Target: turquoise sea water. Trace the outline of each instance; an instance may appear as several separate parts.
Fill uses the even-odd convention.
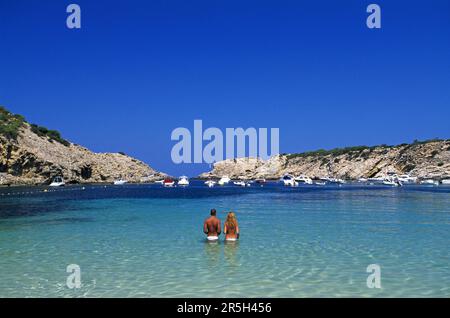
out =
[[[450,188],[410,186],[399,188],[347,185],[341,186],[310,186],[286,188],[273,184],[262,187],[239,188],[235,187],[207,188],[200,182],[186,188],[163,188],[158,185],[145,185],[68,187],[51,192],[42,192],[43,188],[0,188],[0,297],[293,297],[450,297]],[[216,208],[222,221],[227,210],[236,212],[241,230],[241,240],[236,243],[205,243],[201,225],[212,207]],[[81,289],[69,289],[66,285],[66,266],[77,263],[81,269]],[[378,264],[381,268],[381,289],[369,289],[366,284],[368,264]]]

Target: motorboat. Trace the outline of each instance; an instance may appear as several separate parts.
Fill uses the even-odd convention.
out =
[[[188,186],[189,184],[189,180],[187,176],[181,176],[178,181],[178,185],[181,186]]]
[[[205,185],[207,185],[209,187],[214,187],[214,186],[216,183],[216,181],[211,180],[207,180],[206,182],[205,180]]]
[[[255,183],[260,184],[265,184],[266,183],[266,179],[262,178],[258,179],[257,180],[256,178]]]
[[[52,182],[51,182],[49,186],[52,187],[58,187],[65,186],[65,183],[62,177],[58,176],[54,178]]]
[[[399,179],[397,177],[391,176],[389,176],[385,178],[382,183],[384,185],[393,186],[395,187],[404,185],[399,181]]]
[[[302,175],[299,176],[294,178],[295,181],[300,184],[313,184],[313,183],[312,179],[306,176]]]
[[[336,183],[342,185],[340,184],[344,184],[347,182],[344,180],[339,178],[335,178],[330,182]]]
[[[240,181],[233,182],[234,185],[243,187],[247,187],[251,185],[249,182],[241,181]]]
[[[444,185],[450,185],[450,179],[445,179],[441,180],[441,183]]]
[[[373,178],[369,178],[367,179],[369,183],[373,184],[377,184],[384,183],[382,182],[386,179],[383,177],[371,177]]]
[[[398,181],[388,180],[384,180],[382,183],[383,185],[392,186],[394,187],[401,186],[401,185]]]
[[[129,181],[122,179],[118,179],[120,180],[116,180],[112,183],[115,185],[123,185],[127,183]]]
[[[411,177],[410,175],[404,174],[405,175],[401,175],[397,176],[398,180],[404,184],[409,184],[416,183],[417,181],[417,177]]]
[[[281,180],[285,186],[295,186],[299,184],[295,181],[295,180],[293,176],[288,174],[285,174],[281,179]]]
[[[159,184],[163,184],[164,183],[164,179],[162,180],[158,180],[153,183]]]
[[[229,183],[232,180],[227,176],[222,176],[222,177],[218,182],[218,184],[222,186]]]
[[[420,184],[425,185],[439,185],[439,182],[435,180],[431,179],[425,179],[423,180],[422,181],[421,179]]]
[[[169,178],[165,178],[163,182],[163,186],[166,187],[173,187],[175,185],[175,181],[173,179]]]

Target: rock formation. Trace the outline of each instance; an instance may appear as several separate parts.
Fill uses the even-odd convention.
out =
[[[20,116],[11,114],[2,108],[0,114],[0,124],[2,129],[0,135],[0,185],[11,184],[24,184],[29,185],[50,183],[55,176],[62,176],[66,183],[109,183],[121,178],[131,182],[153,181],[162,178],[166,175],[156,171],[141,161],[120,153],[95,153],[83,147],[74,144],[60,138],[58,132],[56,139],[51,139],[55,132],[45,135],[34,128],[44,128],[44,132],[48,132],[45,128],[29,124]],[[16,120],[16,126],[11,126],[12,120]]]
[[[450,177],[450,140],[432,140],[424,142],[417,142],[395,146],[353,147],[326,151],[322,150],[297,154],[285,154],[275,156],[266,161],[253,158],[247,158],[229,159],[215,163],[212,171],[201,174],[200,178],[218,178],[226,174],[232,178],[251,179],[260,178],[277,179],[286,174],[299,175],[303,174],[313,178],[332,177],[350,180],[351,179],[379,177],[384,177],[389,172],[400,174],[407,174],[423,179],[427,178],[442,179]]]

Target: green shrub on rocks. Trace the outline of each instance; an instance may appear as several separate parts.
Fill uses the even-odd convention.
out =
[[[70,144],[67,140],[63,139],[58,131],[54,130],[50,130],[45,127],[36,125],[34,124],[30,124],[31,128],[32,132],[33,132],[39,136],[43,137],[47,137],[52,141],[56,141],[66,146],[69,146]]]
[[[11,113],[4,108],[0,106],[0,135],[8,139],[13,139],[13,140],[17,139],[18,134],[20,129],[23,125],[25,121],[21,115],[16,115]]]
[[[17,114],[13,114],[6,109],[0,105],[0,135],[8,139],[15,140],[17,139],[20,129],[27,122],[23,116]],[[50,141],[56,141],[66,146],[70,146],[70,142],[62,138],[59,132],[55,130],[50,130],[45,127],[39,126],[34,124],[30,124],[31,130],[39,136],[44,137],[48,137]]]

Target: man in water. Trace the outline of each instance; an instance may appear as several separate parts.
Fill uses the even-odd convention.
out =
[[[220,221],[216,216],[216,210],[212,208],[210,214],[212,215],[207,219],[205,220],[203,228],[204,233],[207,235],[207,239],[210,241],[214,241],[218,240],[218,238],[221,232],[221,226]]]

